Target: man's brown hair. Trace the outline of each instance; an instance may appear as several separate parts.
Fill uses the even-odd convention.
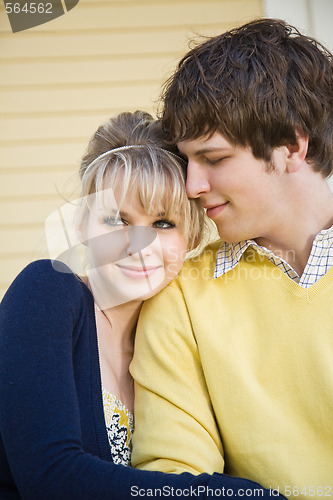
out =
[[[273,148],[283,145],[296,143],[296,130],[301,131],[309,137],[307,161],[326,178],[333,172],[333,55],[317,41],[300,33],[296,28],[276,19],[259,19],[209,39],[191,49],[179,63],[174,75],[165,83],[162,96],[162,123],[171,140],[175,142],[189,140],[219,132],[235,145],[251,148],[255,157],[270,161]]]

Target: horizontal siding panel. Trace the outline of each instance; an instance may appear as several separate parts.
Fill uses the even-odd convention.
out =
[[[121,6],[127,5],[125,6],[134,8],[138,6],[143,5],[147,6],[156,4],[156,0],[80,0],[81,7],[92,7],[98,5],[100,7],[104,5]],[[166,5],[170,7],[174,6],[181,4],[190,6],[192,8],[197,4],[202,2],[204,0],[158,0],[161,5]],[[234,0],[234,4],[244,3],[244,0]],[[225,2],[229,0],[219,0],[222,2]],[[254,0],[248,0],[251,2]]]
[[[14,118],[0,119],[0,144],[6,141],[14,141],[18,144],[21,140],[28,141],[35,140],[60,139],[66,137],[67,139],[81,137],[87,137],[93,134],[99,125],[108,120],[108,118],[117,114],[117,109],[107,114],[103,113],[96,114],[92,114],[88,116],[53,117],[33,118],[29,115],[18,119]]]
[[[157,99],[150,99],[149,102],[141,102],[131,106],[129,104],[126,108],[117,106],[117,103],[108,103],[102,110],[96,109],[83,110],[79,109],[69,111],[63,110],[54,110],[46,114],[42,111],[36,112],[23,113],[18,110],[11,111],[11,113],[1,113],[4,120],[27,118],[32,117],[37,119],[41,118],[42,119],[49,117],[58,117],[62,118],[73,117],[84,117],[95,116],[104,112],[105,116],[109,117],[124,111],[134,111],[138,109],[144,109],[154,113],[155,105],[157,103]],[[108,105],[113,104],[113,106]]]
[[[137,56],[129,59],[115,59],[111,57],[100,60],[81,61],[77,62],[72,60],[63,60],[34,62],[19,63],[15,64],[4,62],[1,63],[2,70],[0,81],[1,86],[9,86],[14,85],[20,87],[35,85],[41,86],[45,85],[70,84],[75,85],[101,83],[133,82],[132,85],[142,84],[153,81],[158,88],[161,77],[166,72],[166,68],[171,69],[170,62],[173,58],[170,54],[166,56],[162,56],[146,58]],[[87,65],[89,65],[89,71],[87,71]]]
[[[83,153],[87,146],[87,141],[78,143],[60,145],[21,146],[20,144],[14,147],[2,147],[0,151],[1,159],[1,166],[7,168],[30,168],[39,167],[52,170],[53,166],[58,167],[62,165],[68,166],[69,164],[78,165]]]
[[[102,7],[103,5],[123,7],[125,5],[129,8],[135,8],[141,5],[144,6],[153,6],[156,4],[156,0],[80,0],[80,5],[85,8],[97,6]],[[204,0],[158,0],[160,5],[165,5],[171,8],[176,7],[180,4],[186,5],[192,8],[197,4],[202,3]],[[246,0],[215,0],[215,2],[233,2],[235,5],[245,3]],[[248,3],[259,3],[255,0],[248,0],[247,4]]]
[[[65,197],[68,189],[70,189],[69,183],[73,184],[72,190],[75,184],[79,186],[79,177],[76,171],[72,173],[67,171],[63,172],[56,172],[49,170],[44,173],[29,173],[19,174],[15,173],[11,174],[10,173],[0,175],[1,190],[0,197],[0,203],[4,195],[7,199],[7,197],[30,196],[58,195],[58,192]]]
[[[0,201],[1,230],[10,228],[11,227],[15,229],[15,225],[23,226],[25,224],[44,224],[45,220],[52,212],[60,207],[63,203],[57,195],[56,199],[45,200],[37,201],[33,200],[29,201],[7,201],[4,203]]]
[[[148,104],[153,105],[152,99],[157,98],[158,92],[156,86],[146,85],[141,87],[137,86],[134,93],[133,88],[124,86],[117,88],[81,89],[79,88],[71,90],[57,90],[23,91],[19,92],[11,91],[5,91],[0,93],[0,108],[2,112],[10,115],[12,110],[18,110],[22,113],[46,113],[63,111],[67,113],[76,110],[84,111],[91,110],[95,112],[99,110],[101,111],[113,104],[118,106],[125,110],[135,106],[139,108]]]
[[[111,51],[115,57],[120,56],[138,55],[141,57],[145,55],[170,53],[171,46],[184,52],[187,47],[183,28],[169,26],[165,31],[154,27],[148,32],[104,33],[93,33],[79,34],[75,36],[69,35],[49,35],[41,45],[41,34],[33,31],[26,37],[9,34],[5,37],[0,38],[1,49],[0,54],[0,62],[13,61],[17,59],[22,59],[23,46],[28,58],[46,58],[50,60],[57,58],[79,57],[81,59],[93,56],[98,57],[109,56]],[[211,36],[224,30],[220,23],[215,29],[208,25],[196,26],[196,32]]]
[[[44,229],[44,225],[41,225],[40,229],[27,229],[21,228],[20,230],[6,229],[0,229],[0,238],[1,242],[0,251],[0,259],[7,255],[17,255],[21,249],[23,259],[27,255],[34,255],[36,252],[41,253],[46,246],[46,239]]]
[[[205,1],[190,3],[186,2],[168,3],[156,2],[147,4],[138,2],[134,4],[102,4],[97,8],[96,4],[79,4],[72,10],[66,14],[48,23],[33,28],[39,32],[89,30],[143,28],[152,26],[181,26],[190,28],[199,24],[205,19],[205,23],[232,23],[237,19],[243,19],[253,16],[254,9],[258,6],[260,0],[226,0],[222,1]]]

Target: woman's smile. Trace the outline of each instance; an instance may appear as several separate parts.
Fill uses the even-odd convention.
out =
[[[155,267],[150,266],[144,267],[146,266],[133,266],[116,264],[116,265],[124,275],[130,278],[139,279],[147,278],[151,276],[159,269],[164,266],[153,266]]]

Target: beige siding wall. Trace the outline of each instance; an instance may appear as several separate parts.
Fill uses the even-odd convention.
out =
[[[117,112],[127,110],[144,109],[154,114],[161,84],[171,72],[179,58],[188,49],[188,41],[196,32],[212,35],[262,14],[262,0],[80,0],[79,4],[64,16],[36,28],[13,34],[2,4],[0,14],[0,298],[23,265],[40,256],[45,247],[44,226],[45,218],[62,203],[58,191],[67,194],[66,180],[77,172],[79,161],[89,137],[98,125]]]

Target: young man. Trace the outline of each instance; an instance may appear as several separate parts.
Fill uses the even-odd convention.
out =
[[[326,181],[333,168],[333,57],[318,43],[279,20],[261,19],[208,40],[191,50],[183,59],[164,89],[163,123],[181,153],[188,159],[187,190],[190,197],[199,198],[217,227],[221,240],[207,248],[203,255],[187,263],[178,279],[144,307],[139,325],[132,372],[137,383],[133,464],[138,467],[167,471],[220,472],[252,479],[289,497],[306,498],[333,495],[333,198]]]

